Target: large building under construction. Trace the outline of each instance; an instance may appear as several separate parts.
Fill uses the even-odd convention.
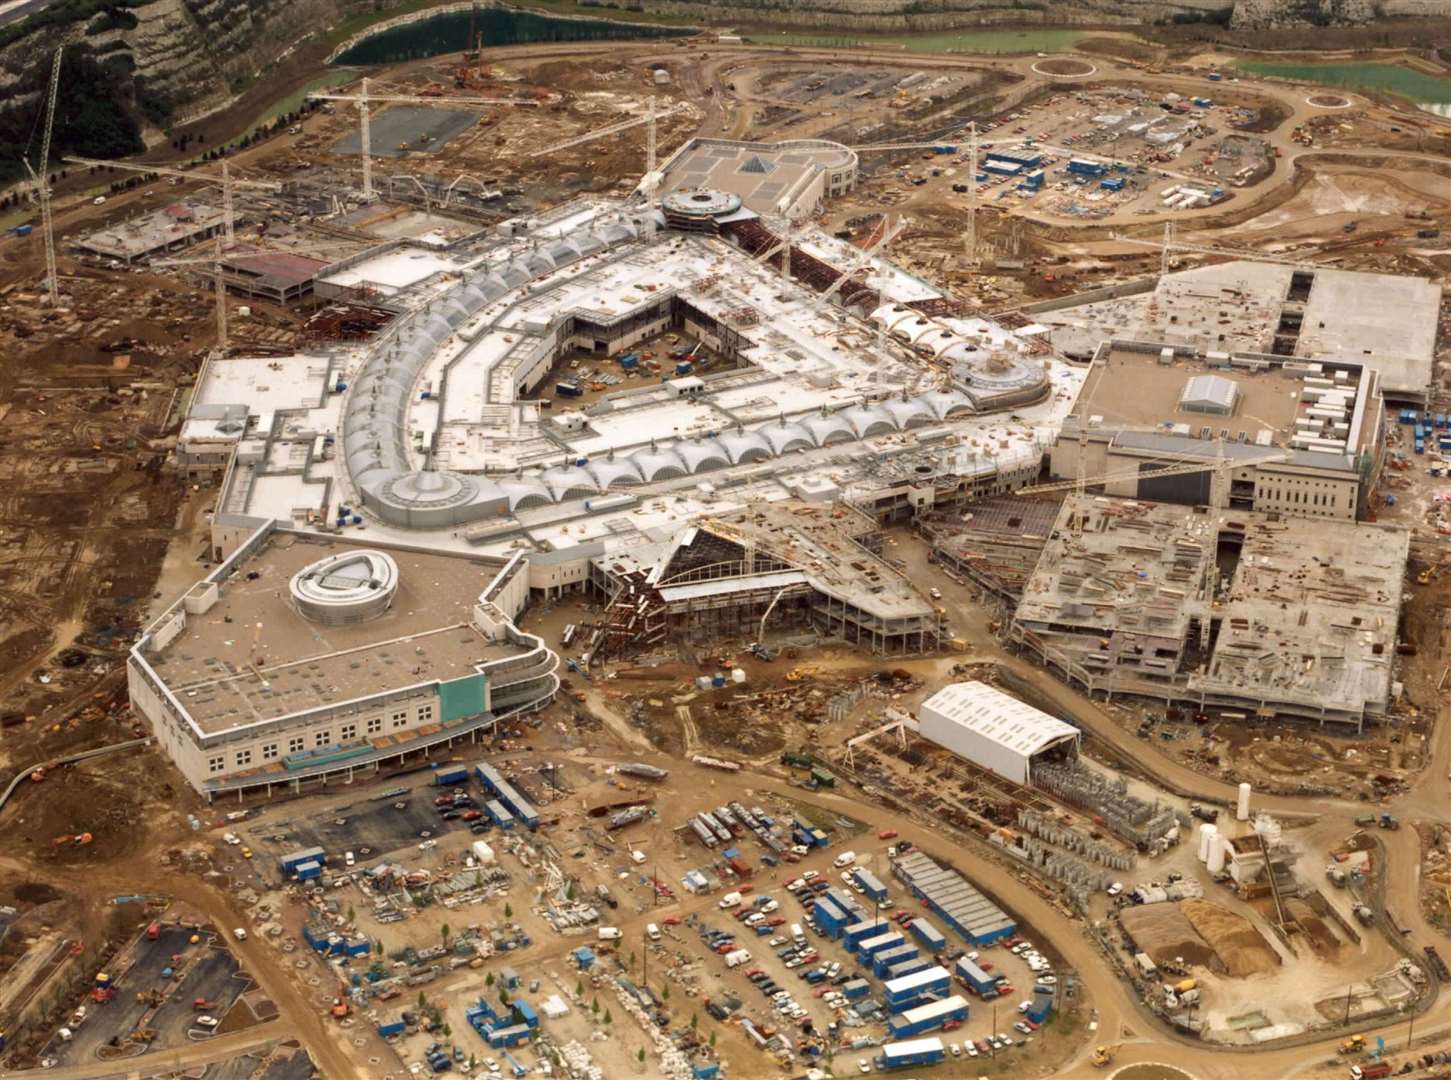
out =
[[[654,545],[593,559],[589,583],[604,607],[590,641],[592,657],[631,656],[678,642],[706,642],[728,637],[761,642],[768,632],[812,632],[889,656],[929,653],[940,647],[941,619],[928,597],[880,557],[878,525],[871,517],[842,503],[816,504],[790,499],[727,515],[704,517]]]
[[[1092,693],[1142,695],[1198,711],[1265,718],[1285,715],[1360,728],[1383,717],[1395,697],[1394,662],[1409,534],[1401,528],[1075,495],[1066,500],[1010,624],[1010,638]]]

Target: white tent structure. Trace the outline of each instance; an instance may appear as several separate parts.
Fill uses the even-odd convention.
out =
[[[919,711],[920,735],[980,766],[1021,785],[1030,782],[1033,757],[1059,749],[1076,756],[1081,735],[1078,729],[981,682],[962,682],[943,687],[924,702]]]

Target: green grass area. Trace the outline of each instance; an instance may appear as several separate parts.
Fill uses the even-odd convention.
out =
[[[985,30],[975,31],[857,37],[787,33],[748,34],[745,39],[752,44],[790,45],[821,48],[899,48],[907,52],[938,53],[1019,53],[1059,51],[1070,48],[1086,34],[1075,30]]]
[[[1235,65],[1239,70],[1252,74],[1284,77],[1338,87],[1394,93],[1419,103],[1442,115],[1451,114],[1451,77],[1439,77],[1395,64],[1375,63],[1309,64],[1248,61]]]
[[[300,109],[307,94],[340,86],[355,79],[357,73],[347,69],[331,69],[302,86],[278,101],[272,103],[243,130],[250,131],[264,124],[271,123],[280,115]]]

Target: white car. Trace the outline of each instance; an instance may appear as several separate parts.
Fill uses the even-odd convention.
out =
[[[1057,981],[1055,976],[1051,974],[1045,974],[1038,977],[1037,981],[1045,985],[1051,986],[1055,985]]]
[[[802,879],[805,882],[810,882],[820,877],[819,872],[814,870],[808,870],[803,872]]]
[[[870,1062],[866,1059],[860,1059],[858,1062],[858,1069],[863,1074],[867,1074],[871,1073],[872,1069]]]
[[[417,845],[418,850],[423,851],[431,850],[437,847],[438,843],[437,839],[429,839],[422,842]]]
[[[963,1043],[963,1050],[970,1058],[974,1058],[978,1056],[979,1052],[974,1044],[968,1040]]]
[[[1115,897],[1119,895],[1123,892],[1124,886],[1119,882],[1114,882],[1105,889],[1108,896]]]
[[[351,867],[355,865],[355,854],[351,851],[347,851],[345,854],[345,864],[347,867]]]
[[[195,1021],[196,1025],[207,1028],[214,1028],[218,1026],[220,1022],[218,1019],[209,1015],[202,1015],[197,1017]]]
[[[929,589],[929,596],[934,600],[941,600],[943,595],[940,590],[940,589],[934,587]]]
[[[223,833],[223,839],[226,844],[233,846],[239,846],[242,842],[241,838],[234,833],[230,832]]]

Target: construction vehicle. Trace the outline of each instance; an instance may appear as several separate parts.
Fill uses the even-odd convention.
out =
[[[818,669],[813,666],[799,666],[787,672],[785,677],[788,682],[797,682],[807,678],[816,673]]]
[[[1388,812],[1382,812],[1378,821],[1379,828],[1394,831],[1399,830],[1400,826],[1398,819]]]
[[[1357,1034],[1340,1043],[1337,1050],[1340,1055],[1358,1054],[1364,1050],[1366,1046],[1366,1040],[1364,1035]]]
[[[333,1018],[339,1020],[346,1019],[350,1014],[351,1010],[349,1005],[344,998],[339,997],[334,999],[331,1009],[331,1014]]]
[[[148,1044],[155,1040],[157,1036],[157,1032],[153,1029],[145,1028],[138,1028],[129,1033],[126,1038],[126,1041],[132,1043],[143,1043]]]
[[[1107,1068],[1114,1060],[1119,1047],[1116,1045],[1095,1047],[1092,1058],[1092,1063],[1095,1068]]]
[[[1355,818],[1353,823],[1359,827],[1367,827],[1376,824],[1376,819],[1374,815],[1363,815]]]
[[[137,991],[136,996],[136,1002],[150,1006],[160,1005],[164,1000],[164,996],[159,990],[151,989],[153,990]]]

